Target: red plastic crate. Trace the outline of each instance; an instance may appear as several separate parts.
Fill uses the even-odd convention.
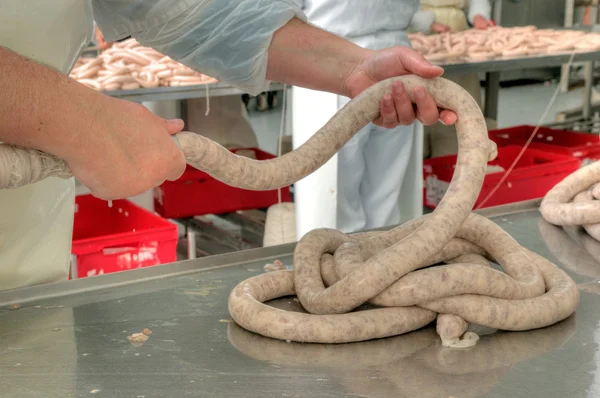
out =
[[[266,208],[278,202],[278,190],[262,191],[253,191],[232,187],[217,180],[211,176],[188,165],[183,175],[177,181],[167,181],[154,190],[154,203],[156,212],[166,218],[182,218],[210,214],[219,214],[243,210]],[[230,150],[235,153],[239,151],[253,151],[257,160],[265,160],[275,158],[275,156],[256,148],[240,148]],[[289,187],[281,188],[282,201],[290,203],[291,199]]]
[[[600,160],[600,138],[596,135],[585,133],[547,128],[540,128],[537,132],[529,147],[559,154],[569,155],[580,159],[582,167],[594,161]],[[536,127],[534,126],[524,125],[509,128],[489,131],[489,136],[498,146],[515,145],[524,146]]]
[[[502,185],[496,191],[483,207],[489,207],[522,201],[541,198],[554,186],[568,175],[579,168],[580,160],[571,156],[543,151],[538,149],[528,148]],[[435,208],[446,191],[452,178],[457,157],[456,154],[424,160],[423,170],[424,178],[424,206],[431,208]],[[507,170],[514,161],[521,150],[521,146],[506,146],[498,148],[498,157],[487,164],[499,166]],[[480,194],[476,202],[475,207],[479,205],[496,186],[506,171],[497,171],[486,175]]]
[[[110,208],[107,201],[101,200],[89,195],[76,196],[76,204],[73,233],[72,252],[76,257],[77,274],[79,278],[115,272],[173,262],[177,260],[176,249],[178,238],[178,230],[176,225],[138,206],[127,200],[114,200]]]

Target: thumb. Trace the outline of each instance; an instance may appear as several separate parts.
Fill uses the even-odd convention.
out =
[[[441,76],[444,73],[443,68],[430,63],[419,53],[415,50],[408,48],[403,48],[401,53],[397,54],[405,70],[410,73],[426,78],[433,78]]]
[[[174,135],[182,131],[182,130],[185,124],[183,120],[179,119],[171,119],[169,120],[165,120],[165,126],[167,130],[170,135]]]

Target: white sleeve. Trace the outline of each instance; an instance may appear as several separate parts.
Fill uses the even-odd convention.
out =
[[[306,17],[296,5],[299,0],[93,0],[94,16],[107,41],[114,41],[129,36],[133,37],[145,46],[151,47],[193,69],[231,85],[245,92],[255,95],[268,90],[269,83],[266,79],[268,50],[274,33],[295,17],[306,21]]]
[[[409,27],[411,31],[422,33],[431,33],[431,26],[435,21],[435,14],[430,11],[422,11],[420,10],[415,13],[412,18]]]
[[[492,7],[490,0],[468,0],[467,3],[468,13],[467,11],[468,20],[471,25],[473,24],[474,17],[479,14],[487,19],[491,19]]]

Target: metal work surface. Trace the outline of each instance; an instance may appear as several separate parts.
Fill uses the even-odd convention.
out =
[[[218,82],[218,83],[207,84],[191,86],[171,87],[143,88],[132,90],[108,91],[102,91],[107,95],[136,102],[172,100],[179,100],[199,98],[204,98],[208,95],[214,97],[221,96],[242,95],[243,92],[225,83]],[[271,91],[283,90],[283,84],[276,83],[272,83],[270,87]]]
[[[569,52],[564,54],[530,56],[515,58],[502,58],[477,62],[463,63],[459,62],[453,63],[436,63],[444,68],[445,74],[455,74],[508,71],[512,70],[551,67],[557,67],[567,63],[572,56]],[[600,60],[600,51],[592,52],[580,52],[575,55],[573,62],[595,61]]]
[[[227,296],[236,283],[261,272],[264,265],[276,258],[290,265],[292,245],[254,250],[67,282],[0,293],[1,304],[22,303],[19,309],[0,308],[0,389],[5,397],[245,397],[457,397],[600,397],[600,285],[596,283],[600,276],[600,245],[541,222],[537,211],[528,210],[499,216],[493,219],[523,245],[562,266],[581,286],[581,302],[576,314],[564,322],[545,329],[515,333],[497,333],[484,336],[474,348],[462,351],[442,348],[432,327],[404,335],[370,342],[339,345],[296,344],[272,340],[251,334],[228,322]],[[142,346],[132,345],[126,337],[145,328],[153,332]],[[292,308],[298,304],[288,297],[273,305]]]

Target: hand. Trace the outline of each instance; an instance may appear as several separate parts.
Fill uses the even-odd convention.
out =
[[[478,14],[474,17],[473,21],[473,25],[475,29],[482,30],[486,30],[488,27],[493,26],[493,21],[489,20],[480,14]]]
[[[431,25],[431,27],[430,28],[433,33],[443,33],[450,32],[451,30],[449,26],[447,25],[435,22]]]
[[[95,31],[95,37],[97,45],[97,46],[100,50],[104,50],[109,48],[112,47],[112,43],[108,43],[106,42],[104,37],[98,26],[96,26]]]
[[[421,55],[413,49],[406,47],[396,47],[377,51],[372,51],[351,71],[346,81],[346,91],[352,99],[365,89],[378,82],[392,77],[410,74],[414,74],[426,78],[433,78],[441,76],[443,72],[443,68],[431,64]],[[386,128],[391,128],[401,125],[410,125],[417,119],[425,125],[432,125],[439,121],[447,125],[453,125],[458,118],[454,112],[447,110],[439,110],[429,92],[423,87],[416,87],[413,93],[416,105],[415,109],[402,84],[398,82],[394,84],[391,91],[381,100],[381,115],[373,123]]]
[[[132,102],[106,97],[105,102],[94,104],[86,107],[91,111],[89,115],[81,115],[87,118],[87,129],[81,135],[81,139],[65,148],[66,153],[59,155],[67,162],[76,178],[89,188],[94,196],[105,200],[120,199],[138,195],[161,184],[166,180],[176,180],[184,172],[186,163],[183,154],[170,135],[180,132],[183,127],[183,121],[179,120],[168,121],[157,116],[141,105]]]

